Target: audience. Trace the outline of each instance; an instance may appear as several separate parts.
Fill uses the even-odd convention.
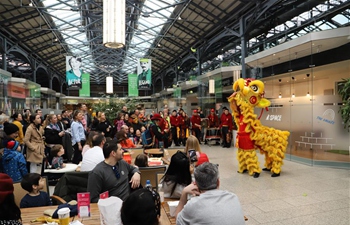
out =
[[[84,146],[86,138],[84,128],[81,122],[82,118],[83,120],[83,115],[80,111],[76,110],[73,115],[73,122],[71,123],[72,137],[72,145],[74,149],[74,153],[73,157],[72,162],[76,164],[79,164],[82,159],[82,153],[81,155],[82,147],[83,146]]]
[[[83,157],[86,152],[87,151],[93,147],[94,147],[92,143],[92,139],[94,135],[98,134],[98,132],[94,131],[90,131],[85,144],[83,147],[82,151],[82,155]]]
[[[54,145],[51,149],[51,154],[53,157],[51,166],[53,167],[51,168],[57,169],[64,168],[66,166],[63,162],[63,159],[62,154],[63,156],[65,152],[63,146],[58,144],[59,145]]]
[[[20,145],[18,141],[10,140],[12,141],[7,142],[5,149],[4,147],[4,152],[2,157],[0,166],[0,170],[9,175],[14,182],[18,182],[22,180],[23,176],[27,174],[28,172],[26,166],[26,161],[23,155],[20,151],[21,149]]]
[[[19,129],[16,125],[11,123],[5,122],[4,125],[4,129],[5,135],[3,139],[3,143],[2,143],[4,146],[5,147],[8,141],[14,140],[17,139],[19,131]]]
[[[115,196],[120,198],[124,201],[128,197],[130,193],[130,188],[129,183],[131,184],[131,188],[134,189],[138,188],[140,184],[140,176],[138,168],[130,165],[123,160],[123,151],[121,147],[120,143],[113,141],[109,141],[104,144],[103,148],[103,152],[105,160],[96,165],[96,166],[89,174],[87,190],[90,194],[91,202],[96,203],[99,199],[99,195],[104,192],[109,191],[109,196]],[[131,178],[129,182],[129,174]]]
[[[163,186],[164,196],[164,197],[169,198],[180,198],[182,190],[188,185],[190,184],[192,180],[191,178],[189,157],[184,153],[180,151],[176,152],[171,158],[170,164],[164,176],[161,181]]]
[[[90,171],[94,169],[97,164],[103,161],[104,161],[103,146],[106,141],[106,138],[100,133],[95,132],[95,134],[92,138],[92,143],[93,147],[88,151],[84,154],[81,166],[80,171]]]
[[[210,163],[204,163],[196,168],[194,175],[196,181],[183,189],[179,203],[176,209],[176,225],[195,224],[209,224],[232,225],[245,225],[244,217],[238,197],[234,194],[223,190],[219,190],[220,182],[219,177],[219,173],[217,165]],[[192,197],[190,201],[188,201],[188,195],[195,195],[198,197]]]
[[[23,177],[23,178],[21,182],[21,187],[28,192],[22,199],[20,203],[20,208],[47,206],[48,206],[52,204],[49,197],[47,193],[40,191],[44,188],[45,182],[45,181],[39,174],[35,173],[30,173]]]
[[[17,205],[16,205],[13,192],[14,192],[14,188],[12,179],[6,174],[0,172],[0,224],[9,225],[20,225],[22,224],[21,219],[21,212]]]
[[[22,115],[19,113],[15,113],[12,115],[13,121],[12,123],[17,126],[19,130],[18,131],[18,136],[15,140],[19,142],[21,148],[20,151],[22,150],[22,147],[24,143],[23,141],[24,135],[23,130],[22,119]]]
[[[147,189],[139,189],[130,194],[127,198],[123,203],[121,210],[121,219],[124,225],[155,225],[159,224],[158,219],[160,216],[160,200],[159,195],[155,191],[151,191]]]
[[[135,148],[136,146],[133,142],[128,136],[125,130],[121,129],[123,130],[119,131],[116,135],[116,138],[121,145],[122,148]]]
[[[150,166],[148,164],[148,156],[145,154],[140,154],[136,156],[134,164],[136,165],[134,166],[141,167],[146,167]]]

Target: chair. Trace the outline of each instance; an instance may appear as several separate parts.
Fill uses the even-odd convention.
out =
[[[150,181],[153,187],[153,189],[157,189],[158,180],[157,179],[157,174],[161,173],[165,173],[166,168],[167,167],[163,165],[161,166],[141,167],[139,169],[139,170],[141,173],[141,184],[144,185],[145,185],[147,180],[151,180]]]
[[[169,158],[169,161],[173,155],[177,152],[180,151],[184,152],[184,149],[177,148],[171,149],[172,148],[169,149],[168,147],[167,152],[168,150],[168,155],[165,157]]]
[[[55,187],[54,194],[60,197],[66,201],[67,202],[71,201],[72,200],[77,200],[77,193],[87,192],[87,188],[88,178],[89,172],[87,171],[85,172],[68,172],[63,175],[60,179]]]
[[[127,149],[132,152],[131,157],[131,165],[134,165],[135,160],[137,156],[144,153],[144,152],[143,148],[134,148],[130,149]]]
[[[22,199],[28,192],[21,187],[21,183],[19,182],[15,183],[14,184],[14,190],[15,202],[18,207],[20,207],[20,203]],[[60,204],[66,203],[66,201],[58,196],[54,195],[50,196],[48,182],[48,178],[45,176],[41,177],[44,179],[45,183],[44,187],[42,191],[47,192],[51,199],[54,200],[53,202]]]

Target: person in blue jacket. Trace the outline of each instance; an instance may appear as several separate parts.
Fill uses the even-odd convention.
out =
[[[22,153],[20,151],[19,153],[20,147],[19,142],[14,140],[11,140],[7,142],[2,158],[2,168],[3,172],[7,174],[12,178],[13,182],[18,182],[22,180],[23,176],[25,176],[28,172],[26,166],[26,161]]]

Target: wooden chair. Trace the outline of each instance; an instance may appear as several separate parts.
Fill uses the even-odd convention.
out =
[[[158,180],[157,179],[157,174],[161,173],[165,173],[166,168],[167,167],[163,165],[161,166],[141,167],[138,169],[141,173],[141,183],[143,186],[145,185],[147,180],[151,180],[150,181],[152,185],[153,189],[157,189]]]
[[[133,149],[128,149],[131,153],[132,151],[131,158],[131,165],[134,165],[135,160],[137,156],[144,153],[144,152],[143,148],[139,149],[141,148],[131,148]]]
[[[15,183],[14,184],[14,190],[15,202],[18,207],[20,207],[20,203],[22,199],[28,192],[21,187],[21,183],[19,182]],[[45,184],[43,190],[41,191],[47,192],[51,199],[54,200],[53,202],[60,204],[66,203],[66,201],[58,196],[54,195],[50,196],[48,182],[48,178],[45,176],[41,177],[45,180]]]
[[[171,159],[171,158],[176,152],[180,151],[184,152],[184,149],[178,148],[170,149],[172,148],[169,149],[168,147],[167,152],[168,150],[168,155],[166,157],[170,159]]]

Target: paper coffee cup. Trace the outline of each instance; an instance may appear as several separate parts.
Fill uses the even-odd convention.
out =
[[[57,211],[59,212],[57,212],[60,224],[61,225],[69,225],[70,221],[70,209],[66,207],[64,208],[62,208]]]

